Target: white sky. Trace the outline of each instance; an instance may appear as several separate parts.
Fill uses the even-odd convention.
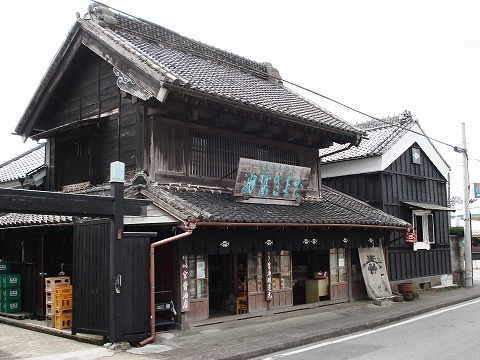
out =
[[[375,117],[397,115],[407,108],[430,137],[452,145],[462,146],[461,122],[465,123],[470,176],[470,182],[480,182],[480,144],[476,138],[480,133],[479,109],[480,89],[480,0],[408,0],[396,1],[374,0],[318,0],[314,1],[252,0],[233,1],[213,0],[154,1],[150,0],[105,0],[108,5],[130,14],[153,22],[191,38],[260,62],[271,62],[284,79],[300,85]],[[27,0],[22,2],[8,1],[2,4],[2,19],[0,23],[1,64],[3,84],[0,88],[1,109],[0,128],[0,164],[36,145],[32,142],[22,143],[20,137],[11,135],[38,85],[74,21],[77,10],[83,16],[90,2],[86,0]],[[453,151],[451,147],[436,142],[437,147],[451,167],[452,194],[461,196],[463,180],[462,155]],[[368,120],[368,118],[315,95],[310,95],[289,86],[351,123]]]

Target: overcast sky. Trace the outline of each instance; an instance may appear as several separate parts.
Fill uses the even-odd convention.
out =
[[[271,62],[283,78],[377,118],[393,115],[409,110],[429,136],[439,141],[436,146],[452,168],[451,174],[453,195],[462,195],[462,155],[454,152],[450,145],[462,146],[461,122],[465,123],[469,158],[470,182],[480,182],[480,112],[480,1],[476,0],[412,0],[392,1],[380,0],[294,1],[274,0],[210,1],[113,0],[105,2],[111,7],[166,27],[183,35],[259,62]],[[2,19],[0,23],[1,57],[2,70],[0,136],[0,164],[36,145],[33,141],[24,143],[18,136],[11,135],[44,74],[75,20],[75,13],[85,14],[90,0],[27,0],[22,2],[8,1],[2,4]],[[368,120],[369,118],[316,95],[309,94],[287,85],[350,123]]]

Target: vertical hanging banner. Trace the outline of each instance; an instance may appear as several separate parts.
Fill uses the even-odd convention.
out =
[[[270,162],[243,158],[240,158],[235,186],[234,195],[237,201],[242,202],[288,205],[299,205],[302,198],[304,199],[309,182],[311,170],[310,168]]]
[[[377,247],[358,248],[360,262],[368,296],[373,299],[393,297],[388,277],[382,246]]]
[[[190,310],[189,297],[189,276],[188,261],[188,257],[187,255],[183,255],[181,259],[181,312],[186,312]]]
[[[267,252],[266,255],[266,269],[265,273],[266,281],[266,293],[265,291],[266,299],[267,301],[271,301],[273,299],[272,284],[272,265],[271,252]]]

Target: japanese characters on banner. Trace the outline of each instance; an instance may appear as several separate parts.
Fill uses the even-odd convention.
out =
[[[387,298],[392,296],[390,284],[388,278],[387,270],[382,246],[377,247],[359,248],[358,250],[361,267],[368,295],[370,299]]]
[[[273,298],[272,285],[272,263],[271,252],[267,252],[266,255],[266,300],[270,302]]]
[[[189,270],[188,257],[187,255],[183,255],[181,261],[182,259],[181,266],[181,312],[186,312],[190,310],[189,293]]]
[[[310,177],[310,168],[250,159],[240,158],[234,194],[238,201],[245,202],[256,202],[291,205],[298,205],[301,198],[305,196]]]

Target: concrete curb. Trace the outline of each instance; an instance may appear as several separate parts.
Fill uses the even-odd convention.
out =
[[[378,319],[368,323],[354,325],[341,329],[343,330],[330,331],[325,333],[317,334],[302,338],[284,342],[279,346],[266,347],[260,350],[246,351],[240,354],[230,354],[224,357],[216,357],[215,360],[246,360],[262,356],[270,355],[270,354],[295,348],[330,339],[372,329],[426,313],[479,298],[478,295],[473,295],[469,296],[465,296],[460,302],[457,300],[452,300],[433,305],[428,305],[424,307],[386,318]]]
[[[37,325],[30,322],[28,323],[23,323],[7,317],[0,316],[0,323],[1,323],[22,328],[47,334],[65,338],[77,341],[91,344],[101,346],[107,342],[103,337],[99,337],[91,336],[87,334],[80,334],[72,335],[69,328],[68,331],[63,331],[58,329],[46,327],[41,325]]]

